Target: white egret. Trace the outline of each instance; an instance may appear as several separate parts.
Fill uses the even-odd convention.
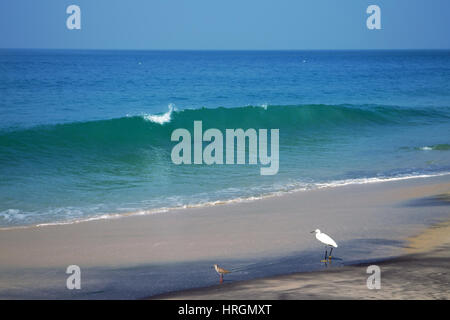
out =
[[[334,240],[329,236],[327,234],[323,233],[318,229],[315,230],[310,233],[315,233],[315,236],[317,240],[325,244],[325,257],[323,261],[322,259],[322,262],[326,262],[327,260],[327,252],[328,247],[331,247],[330,254],[328,258],[331,260],[332,256],[331,256],[333,249],[333,248],[337,248],[338,246]]]
[[[223,283],[223,275],[231,272],[227,270],[220,267],[216,264],[214,264],[214,267],[216,271],[220,276],[220,283]]]

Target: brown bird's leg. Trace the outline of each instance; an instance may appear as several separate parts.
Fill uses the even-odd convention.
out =
[[[223,282],[223,274],[220,274],[220,284],[224,283]]]

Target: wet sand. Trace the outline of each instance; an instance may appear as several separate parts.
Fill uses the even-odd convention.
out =
[[[433,226],[416,236],[408,239],[409,245],[404,252],[414,252],[383,261],[361,264],[339,268],[332,268],[316,272],[299,273],[240,282],[218,285],[207,288],[186,291],[153,297],[153,299],[236,299],[240,300],[253,299],[450,299],[450,220]],[[376,265],[380,267],[381,275],[381,289],[367,289],[367,279],[371,274],[366,273],[368,265]]]

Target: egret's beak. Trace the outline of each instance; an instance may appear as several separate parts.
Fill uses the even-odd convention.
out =
[[[315,231],[311,231],[310,233],[315,233]]]

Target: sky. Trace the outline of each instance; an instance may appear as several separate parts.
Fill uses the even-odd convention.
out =
[[[0,48],[121,49],[251,50],[320,49],[450,49],[450,0],[249,0],[41,0],[0,0]],[[81,30],[69,30],[66,26],[66,8],[73,3],[81,8]],[[366,12],[367,7],[373,4],[381,8],[381,30],[368,30],[365,20],[370,16]]]

